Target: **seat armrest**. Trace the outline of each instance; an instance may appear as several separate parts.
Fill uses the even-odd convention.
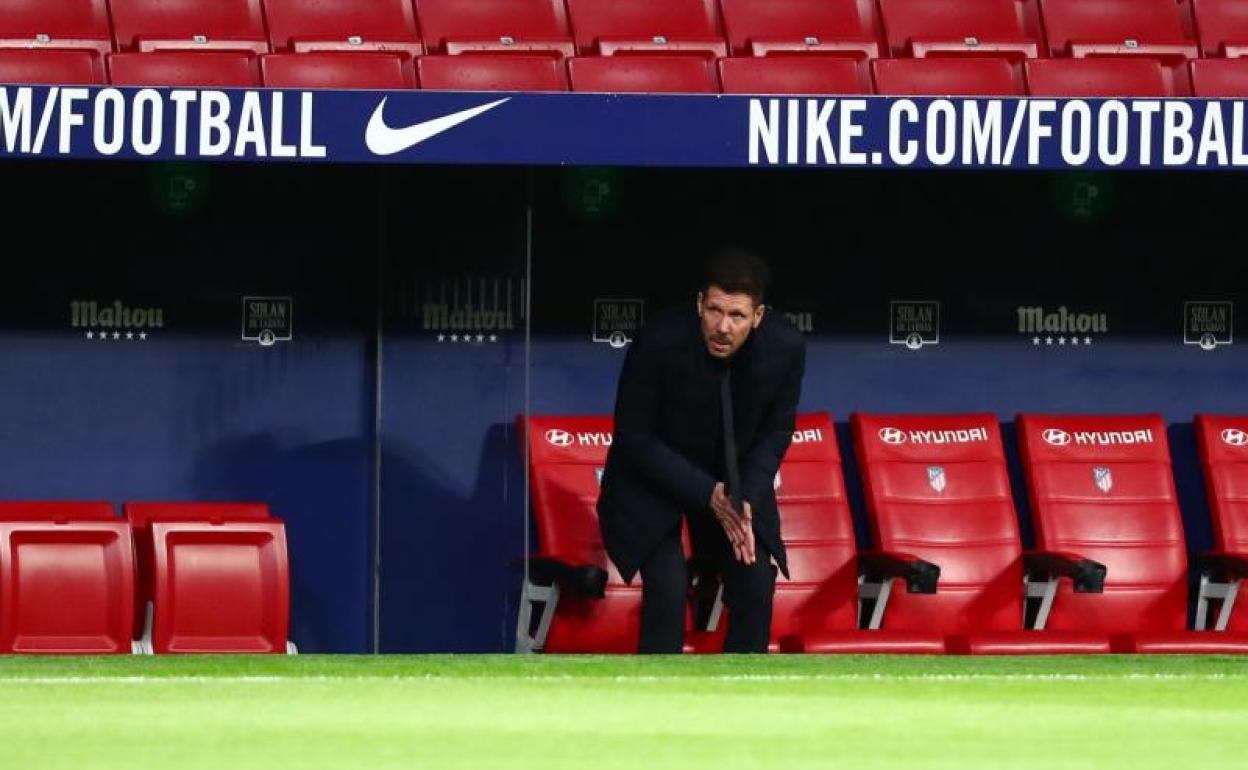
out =
[[[1248,554],[1232,552],[1214,551],[1199,555],[1196,560],[1197,568],[1201,574],[1217,575],[1234,580],[1248,577]]]
[[[1045,575],[1050,579],[1064,577],[1073,580],[1075,593],[1103,593],[1105,579],[1107,572],[1105,565],[1072,553],[1048,551],[1034,551],[1023,554],[1025,572],[1031,576]]]
[[[880,582],[894,578],[905,579],[908,593],[927,594],[936,594],[940,571],[939,566],[909,554],[878,551],[868,551],[858,554],[859,571],[868,582]]]
[[[591,598],[604,598],[607,579],[607,572],[600,567],[593,565],[575,565],[553,557],[543,556],[530,556],[528,560],[529,579],[536,585],[546,586],[557,584],[561,592],[577,596]]]

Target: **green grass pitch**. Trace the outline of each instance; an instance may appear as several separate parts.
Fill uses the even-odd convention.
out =
[[[564,768],[582,770],[677,768],[905,768],[909,770],[968,767],[1227,770],[1248,767],[1248,660],[1216,656],[983,658],[715,656],[682,658],[496,656],[0,658],[0,767],[6,770],[287,769]]]

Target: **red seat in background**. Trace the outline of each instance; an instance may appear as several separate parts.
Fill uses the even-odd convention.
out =
[[[148,51],[168,49],[216,50],[244,50],[257,54],[268,53],[269,46],[261,0],[211,0],[207,2],[192,0],[109,0],[114,35],[118,51]]]
[[[1100,632],[1113,635],[1115,652],[1248,653],[1248,635],[1188,630],[1188,566],[1182,519],[1174,484],[1165,425],[1159,415],[1094,416],[1020,415],[1017,423],[1037,542],[1042,549],[1077,551],[1107,568],[1103,593],[1076,593],[1062,585],[1047,622],[1055,630]]]
[[[188,52],[184,51],[159,51],[150,53],[123,53],[110,55],[108,62],[111,84],[125,86],[179,86],[202,87],[256,87],[261,85],[256,57],[249,52],[227,51]]]
[[[260,64],[264,85],[273,88],[399,89],[415,88],[417,82],[412,61],[400,54],[385,52],[350,52],[328,51],[293,54],[271,54],[261,57]]]
[[[569,75],[572,90],[584,92],[713,93],[720,91],[714,60],[700,57],[657,55],[630,55],[614,57],[591,56],[574,58],[568,61]]]
[[[274,52],[298,52],[331,50],[346,51],[394,51],[410,57],[423,54],[423,46],[411,0],[299,0],[264,0],[271,44]]]
[[[866,59],[880,56],[881,29],[875,0],[770,0],[764,3],[753,0],[721,0],[723,21],[732,56],[764,56],[774,53],[813,53]]]
[[[157,653],[286,653],[289,618],[289,569],[284,522],[270,516],[267,505],[256,503],[176,503],[144,502],[124,504],[125,515],[133,527],[139,564],[138,607],[151,606],[150,651]]]
[[[565,57],[573,56],[576,52],[563,0],[416,0],[416,8],[428,53],[455,54],[470,52],[492,52],[515,53],[538,52]]]
[[[997,418],[990,414],[924,415],[853,415],[852,422],[874,544],[885,550],[912,554],[940,567],[940,582],[934,594],[894,593],[881,622],[884,629],[923,630],[947,635],[950,652],[985,654],[1099,653],[1111,650],[1108,634],[1026,629],[1024,577],[1049,587],[1095,576],[1095,566],[1086,562],[1080,553],[1024,553]]]
[[[578,52],[582,55],[608,55],[627,52],[696,54],[710,57],[727,56],[717,0],[567,0],[571,25]]]
[[[24,48],[84,49],[94,51],[101,55],[112,52],[113,44],[107,0],[0,0],[0,48]]]
[[[76,654],[83,655],[132,653],[131,626],[133,611],[135,573],[130,526],[116,517],[111,504],[102,502],[29,502],[0,502],[0,653]]]
[[[421,87],[426,89],[495,91],[500,90],[527,91],[567,91],[569,87],[566,67],[561,59],[544,55],[514,54],[474,54],[466,53],[452,56],[423,56],[417,62]]]
[[[1214,623],[1214,629],[1248,633],[1248,610],[1242,609],[1247,600],[1237,598],[1243,579],[1248,576],[1248,416],[1231,416],[1198,415],[1194,421],[1212,519],[1215,552],[1202,559],[1202,569],[1208,573],[1205,581],[1220,585],[1220,612]],[[1206,627],[1207,607],[1199,605],[1196,623],[1198,630]],[[1238,612],[1233,612],[1237,604],[1241,607]]]

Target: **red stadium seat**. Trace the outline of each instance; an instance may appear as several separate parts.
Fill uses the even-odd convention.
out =
[[[1240,610],[1232,613],[1243,579],[1248,576],[1248,417],[1200,415],[1194,420],[1212,516],[1215,553],[1205,558],[1204,571],[1214,573],[1205,578],[1206,582],[1216,581],[1224,587],[1220,596],[1221,612],[1215,624],[1216,629],[1248,633],[1248,612],[1242,608],[1244,601],[1239,602]],[[1198,606],[1197,628],[1204,628],[1208,607]]]
[[[719,71],[724,93],[749,94],[870,94],[872,90],[861,63],[852,59],[822,55],[786,55],[782,56],[726,58],[719,60]]]
[[[582,54],[609,54],[638,51],[645,53],[695,53],[710,56],[727,56],[727,44],[722,34],[718,5],[714,0],[587,0],[568,0],[571,24],[578,51]]]
[[[118,518],[112,503],[99,501],[0,501],[0,521],[49,521],[60,523],[86,521],[114,521]]]
[[[1038,28],[1027,29],[1026,0],[977,0],[973,3],[944,0],[879,0],[889,50],[894,57],[906,56],[923,57],[934,54],[980,55],[1035,58],[1041,54],[1041,37]]]
[[[1234,59],[1205,59],[1189,62],[1193,95],[1202,98],[1248,98],[1248,57]]]
[[[1039,547],[1057,551],[1075,551],[1106,566],[1103,593],[1076,593],[1062,585],[1047,622],[1055,630],[1113,633],[1116,652],[1205,652],[1248,653],[1248,635],[1188,630],[1188,572],[1184,532],[1173,479],[1165,426],[1158,415],[1118,416],[1065,416],[1023,415],[1018,418],[1019,437],[1028,481],[1036,539]]]
[[[1095,565],[1084,563],[1076,554],[1024,553],[997,421],[994,415],[855,415],[852,419],[857,454],[863,475],[870,524],[875,545],[887,551],[909,553],[940,567],[940,582],[934,594],[897,593],[891,596],[881,622],[884,629],[924,630],[948,635],[950,652],[996,654],[1109,653],[1108,634],[1024,629],[1024,575],[1047,586],[1051,594],[1059,583],[1087,573],[1095,576]]]
[[[724,26],[733,56],[761,56],[773,53],[825,53],[866,58],[879,57],[881,31],[875,0],[771,0],[763,4],[756,0],[721,0]]]
[[[127,654],[132,651],[131,634],[134,594],[133,549],[129,524],[116,518],[109,503],[5,502],[0,508],[0,653]]]
[[[89,49],[104,54],[113,50],[107,0],[0,0],[0,48],[34,48]]]
[[[545,52],[570,57],[576,53],[563,0],[415,0],[427,51],[437,53],[454,54],[477,51],[510,52]]]
[[[517,651],[635,653],[639,642],[641,588],[639,580],[628,586],[608,559],[602,543],[596,509],[600,481],[613,429],[611,417],[529,417],[527,430],[520,430],[528,444],[533,515],[539,547],[537,555],[530,559],[530,573],[525,583],[517,631]],[[543,603],[543,614],[536,633],[531,626],[533,603]]]
[[[123,53],[110,55],[108,62],[111,84],[126,86],[254,87],[261,85],[256,58],[251,52],[231,51],[192,52],[178,51],[161,51],[150,53]]]
[[[268,52],[269,48],[261,0],[213,0],[209,3],[189,0],[110,0],[114,36],[118,51],[138,50],[145,51],[168,49],[218,50],[247,50],[258,54]]]
[[[139,607],[152,603],[150,650],[157,653],[286,653],[289,612],[289,572],[284,523],[269,516],[267,505],[251,503],[128,503],[123,507],[135,533],[135,548],[140,566],[138,586]]]
[[[898,95],[1016,96],[1026,94],[1020,71],[1007,59],[991,57],[932,57],[923,59],[879,59],[871,62],[877,91],[881,94]]]
[[[423,46],[410,0],[286,0],[264,0],[271,42],[275,51],[390,51],[416,56],[423,53]]]
[[[846,496],[840,456],[832,420],[826,413],[799,416],[795,435],[776,479],[776,493],[791,578],[777,580],[772,623],[772,651],[839,653],[943,653],[945,646],[941,635],[922,631],[902,632],[859,629],[859,564],[853,523]]]
[[[1177,2],[1173,0],[1039,0],[1050,50],[1052,56],[1140,55],[1186,59],[1199,57],[1197,45],[1185,32]]]
[[[1195,14],[1195,22],[1202,53],[1204,57],[1239,57],[1248,56],[1248,4],[1241,0],[1191,0]]]
[[[529,91],[567,91],[569,87],[565,65],[561,59],[543,55],[460,54],[452,56],[423,56],[417,62],[421,86],[426,89],[491,91],[500,90]]]
[[[656,56],[631,55],[615,57],[577,57],[568,61],[570,81],[573,91],[594,92],[716,93],[720,91],[714,61],[700,57],[655,55]]]
[[[260,64],[264,86],[275,88],[395,89],[408,89],[416,86],[413,64],[405,55],[382,52],[359,52],[355,53],[331,51],[295,54],[271,54],[260,57]]]
[[[74,84],[97,85],[106,83],[105,70],[102,58],[96,51],[81,49],[67,50],[45,49],[0,49],[0,83],[25,84]]]
[[[1029,93],[1034,96],[1080,97],[1166,97],[1175,95],[1175,87],[1161,63],[1149,58],[1104,57],[1077,60],[1067,59],[1040,59],[1026,62],[1026,75]]]

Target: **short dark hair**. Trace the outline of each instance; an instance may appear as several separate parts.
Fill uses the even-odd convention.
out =
[[[770,279],[770,269],[762,259],[753,253],[740,248],[733,247],[716,250],[706,262],[701,290],[705,293],[710,287],[714,286],[729,294],[745,294],[751,297],[757,306],[763,304]]]

